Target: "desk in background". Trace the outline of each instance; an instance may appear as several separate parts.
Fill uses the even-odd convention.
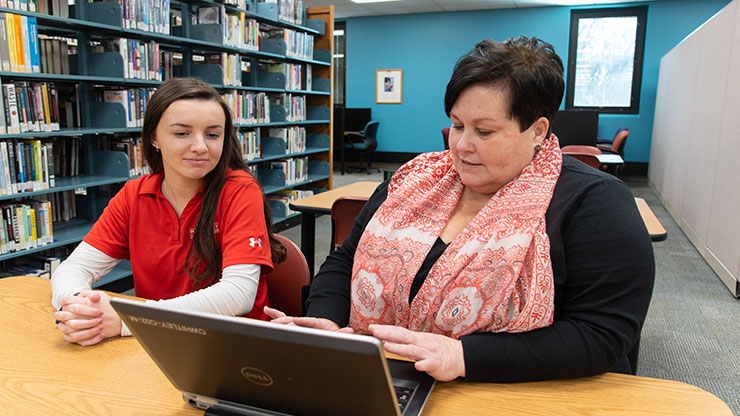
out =
[[[315,220],[317,215],[326,214],[330,214],[332,204],[337,198],[345,196],[366,197],[370,196],[381,182],[376,182],[362,181],[341,187],[306,198],[301,199],[294,201],[289,204],[290,209],[301,212],[302,216],[301,221],[301,249],[308,263],[311,276],[313,279],[315,267],[314,261],[315,257]]]
[[[0,313],[2,317],[3,345],[0,357],[0,406],[3,414],[14,415],[201,415],[204,413],[184,403],[179,391],[173,387],[136,340],[130,337],[109,340],[92,347],[83,347],[65,342],[54,326],[49,280],[37,277],[11,277],[0,279]],[[507,384],[469,383],[458,381],[437,384],[423,412],[423,416],[469,416],[498,414],[585,415],[697,415],[732,416],[732,412],[724,402],[707,391],[685,383],[619,374],[608,373],[581,379]]]

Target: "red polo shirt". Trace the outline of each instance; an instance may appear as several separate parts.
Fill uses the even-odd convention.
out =
[[[131,260],[133,272],[136,295],[148,299],[168,299],[184,295],[205,287],[205,282],[195,286],[184,267],[192,242],[193,233],[201,210],[202,189],[191,199],[179,218],[173,207],[161,192],[162,174],[152,174],[128,181],[120,191],[112,198],[103,213],[83,240],[111,257]],[[258,264],[263,266],[254,305],[247,317],[267,319],[262,306],[269,305],[266,282],[264,276],[272,270],[271,253],[263,210],[263,202],[261,190],[253,177],[243,171],[228,169],[228,178],[221,193],[213,225],[217,243],[222,253],[222,268],[239,264]]]

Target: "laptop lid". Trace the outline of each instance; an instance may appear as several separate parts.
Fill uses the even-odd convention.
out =
[[[400,415],[388,363],[384,355],[381,342],[373,337],[339,333],[206,313],[174,310],[154,304],[115,298],[110,302],[136,338],[173,385],[182,392],[185,399],[193,406],[207,408],[213,405],[232,411],[242,408],[243,414],[360,415]],[[404,373],[403,378],[420,387],[412,396],[403,414],[411,416],[420,413],[435,381],[426,374],[414,370],[412,363],[393,361],[393,367]]]

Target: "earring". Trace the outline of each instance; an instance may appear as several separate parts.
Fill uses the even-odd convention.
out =
[[[153,144],[152,145],[156,150],[156,152],[160,152],[160,148]]]
[[[542,148],[540,144],[534,146],[534,151],[533,158],[535,158],[538,153],[541,149]]]

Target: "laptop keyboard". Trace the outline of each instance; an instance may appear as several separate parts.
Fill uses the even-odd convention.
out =
[[[415,389],[413,388],[406,387],[394,385],[395,392],[401,413],[403,413],[406,406],[411,398],[413,393]]]

